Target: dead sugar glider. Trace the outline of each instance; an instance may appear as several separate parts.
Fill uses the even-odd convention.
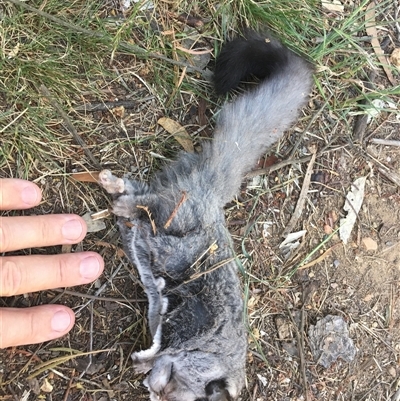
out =
[[[135,352],[132,357],[136,372],[149,373],[144,382],[150,393],[150,401],[224,401],[237,399],[244,384],[247,341],[243,317],[242,292],[232,249],[231,239],[225,223],[223,206],[236,195],[245,174],[255,165],[257,160],[283,133],[295,120],[308,98],[312,85],[312,68],[309,63],[289,50],[274,39],[250,31],[245,37],[236,39],[226,44],[216,61],[215,86],[218,93],[224,93],[237,86],[244,77],[255,75],[261,80],[254,90],[249,90],[224,105],[217,122],[214,139],[204,142],[200,153],[180,153],[176,161],[168,164],[147,183],[114,177],[107,169],[100,173],[99,182],[114,198],[113,213],[117,215],[119,227],[127,254],[138,270],[149,301],[148,317],[153,343],[149,349]]]

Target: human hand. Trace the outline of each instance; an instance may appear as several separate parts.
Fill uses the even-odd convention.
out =
[[[104,268],[104,263],[100,255],[93,252],[83,252],[71,254],[14,256],[0,256],[0,296],[10,296],[47,289],[85,284],[93,281],[100,276]],[[0,217],[0,253],[8,252],[28,248],[50,246],[62,244],[74,244],[80,242],[85,236],[87,231],[86,224],[79,216],[70,214],[53,215]],[[75,315],[71,309],[62,305],[42,305],[28,308],[0,308],[0,348],[19,345],[39,343],[60,337],[69,332],[74,325]],[[41,197],[41,191],[36,185],[28,181],[16,179],[0,179],[0,210],[27,209],[39,204]]]

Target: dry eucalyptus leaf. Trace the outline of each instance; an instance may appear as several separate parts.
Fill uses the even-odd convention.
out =
[[[377,118],[382,111],[388,111],[388,109],[391,109],[397,111],[397,108],[396,104],[389,100],[375,99],[365,108],[364,113],[368,116],[367,121],[368,125],[372,120],[372,119]]]
[[[167,132],[174,136],[174,137],[187,152],[194,152],[194,148],[192,140],[190,136],[187,132],[185,128],[181,126],[178,122],[166,117],[163,117],[158,120],[158,124],[162,126]]]

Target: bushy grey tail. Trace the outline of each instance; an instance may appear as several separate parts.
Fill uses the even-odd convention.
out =
[[[267,35],[262,35],[253,31],[248,31],[246,36],[236,38],[224,44],[215,62],[215,70],[213,79],[216,92],[222,96],[233,89],[236,89],[241,81],[250,80],[256,78],[263,80],[275,74],[285,65],[289,62],[290,51],[283,46],[280,42]]]
[[[236,194],[244,175],[255,165],[259,157],[275,142],[281,137],[283,133],[296,119],[300,110],[306,103],[311,90],[313,69],[311,64],[288,49],[272,38],[251,32],[244,38],[228,42],[216,63],[215,84],[218,92],[223,93],[237,86],[243,78],[253,75],[263,79],[255,89],[240,95],[232,102],[225,105],[221,111],[217,123],[214,139],[203,147],[203,161],[207,160],[209,169],[214,172],[212,185],[215,189],[217,198],[222,206]]]

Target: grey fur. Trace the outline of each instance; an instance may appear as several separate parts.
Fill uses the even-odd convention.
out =
[[[148,350],[135,352],[132,357],[136,371],[145,373],[151,370],[144,383],[149,389],[151,401],[236,401],[245,382],[245,365],[247,341],[243,318],[243,305],[241,288],[233,255],[231,240],[225,224],[223,206],[235,196],[245,173],[253,167],[258,159],[282,134],[295,120],[301,107],[305,104],[312,85],[312,69],[308,63],[281,46],[286,61],[254,90],[237,97],[232,103],[227,103],[221,111],[213,140],[203,143],[202,153],[181,153],[176,161],[168,165],[147,184],[114,177],[107,169],[100,173],[100,184],[115,197],[113,211],[119,218],[119,226],[127,254],[138,270],[149,300],[148,318],[154,345]]]

